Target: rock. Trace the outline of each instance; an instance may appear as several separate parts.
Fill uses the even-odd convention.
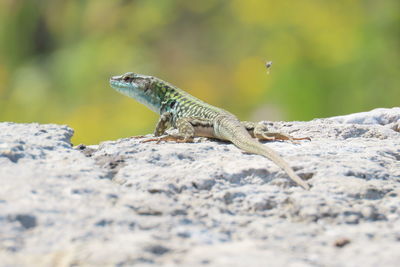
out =
[[[374,125],[387,125],[400,122],[400,107],[395,107],[390,109],[380,108],[376,109],[366,112],[357,113],[343,116],[338,116],[329,118],[328,120],[337,122],[342,123],[359,124]]]
[[[312,140],[293,144],[289,142],[273,142],[264,144],[279,152],[301,177],[312,185],[312,190],[306,191],[292,183],[278,167],[261,156],[243,153],[232,144],[200,139],[188,144],[140,142],[151,136],[140,138],[126,138],[90,146],[82,144],[73,147],[70,141],[74,131],[67,126],[55,125],[0,123],[0,266],[180,266],[311,266],[397,266],[400,261],[400,143],[400,134],[396,125],[400,125],[400,108],[391,108],[305,122],[265,122],[270,129],[300,137],[309,136]]]

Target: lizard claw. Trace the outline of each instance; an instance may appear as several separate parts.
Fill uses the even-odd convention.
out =
[[[301,143],[296,141],[298,140],[306,140],[311,141],[311,138],[309,137],[305,137],[297,138],[291,137],[287,140],[291,141],[292,144],[299,144]]]
[[[170,141],[178,143],[186,143],[193,142],[193,138],[185,138],[180,136],[168,135],[167,136],[152,138],[145,140],[141,141],[141,143],[144,143],[156,141],[156,144],[158,144],[162,141]]]
[[[138,139],[146,137],[147,136],[141,135],[137,136],[132,136],[128,138],[134,139]]]

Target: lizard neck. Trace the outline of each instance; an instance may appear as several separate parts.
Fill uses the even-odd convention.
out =
[[[111,86],[117,91],[129,97],[133,98],[142,104],[146,106],[151,110],[157,113],[160,113],[160,109],[163,100],[163,96],[156,86],[149,90],[144,90],[136,84],[125,83],[118,80],[115,81],[111,81]]]

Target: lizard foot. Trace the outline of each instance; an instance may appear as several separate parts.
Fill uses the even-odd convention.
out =
[[[281,133],[273,132],[262,132],[258,133],[254,133],[255,137],[261,141],[278,141],[276,140],[285,141],[290,141],[295,144],[298,144],[297,140],[306,140],[311,141],[311,138],[309,137],[302,137],[298,138],[287,135]]]
[[[128,138],[134,139],[138,139],[146,137],[145,135],[141,135],[137,136],[132,136]]]
[[[155,140],[156,144],[158,144],[163,141],[167,141],[168,142],[170,141],[178,143],[188,143],[193,142],[193,138],[185,138],[181,136],[169,135],[167,136],[151,138],[146,140],[141,141],[141,143],[154,142]]]

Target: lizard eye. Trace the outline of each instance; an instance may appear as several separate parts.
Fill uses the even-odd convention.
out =
[[[135,78],[135,74],[131,72],[127,72],[129,73],[125,73],[122,77],[122,80],[126,82],[130,82],[131,81]]]

